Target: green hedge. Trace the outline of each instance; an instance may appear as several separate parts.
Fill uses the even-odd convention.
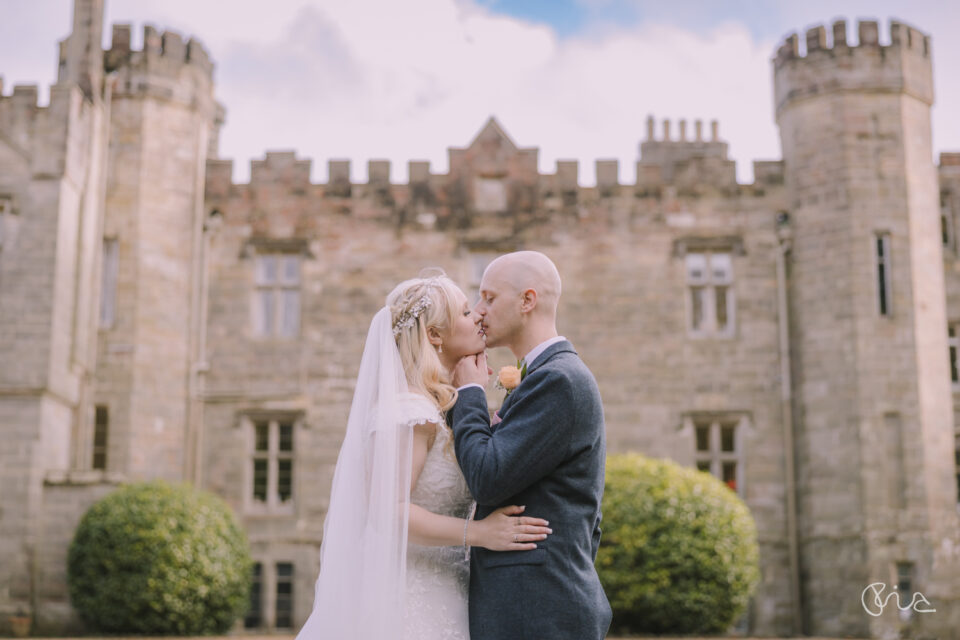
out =
[[[68,584],[73,607],[93,632],[162,635],[224,634],[245,611],[249,601],[251,559],[246,537],[227,505],[219,497],[186,486],[155,482],[126,485],[93,505],[80,521],[68,554]]]
[[[665,460],[656,460],[635,454],[608,457],[603,505],[603,533],[596,565],[613,610],[613,631],[620,633],[687,634],[723,633],[735,622],[744,611],[759,579],[758,554],[755,524],[749,510],[737,494],[712,475]]]

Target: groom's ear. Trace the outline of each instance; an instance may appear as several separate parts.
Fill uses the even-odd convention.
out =
[[[537,301],[537,292],[533,289],[528,289],[521,293],[521,311],[526,312],[530,312],[536,307]]]

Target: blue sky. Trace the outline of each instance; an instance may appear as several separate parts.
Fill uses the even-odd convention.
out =
[[[914,25],[932,36],[937,103],[933,109],[934,151],[960,149],[960,78],[953,72],[960,60],[960,11],[955,3],[919,0],[910,4],[888,0],[859,1],[661,0],[271,0],[106,0],[107,22],[133,22],[135,47],[139,45],[144,22],[200,39],[214,58],[217,98],[227,107],[227,121],[221,137],[221,156],[235,159],[235,179],[246,180],[249,162],[269,150],[291,149],[313,161],[313,179],[324,181],[329,158],[350,158],[354,179],[365,180],[368,159],[391,159],[393,181],[405,180],[407,160],[429,159],[434,172],[446,171],[446,148],[466,145],[490,115],[495,115],[518,144],[540,148],[540,171],[552,172],[557,159],[579,159],[581,182],[591,184],[595,159],[618,158],[623,182],[631,183],[648,114],[658,119],[719,119],[721,138],[729,142],[741,182],[752,179],[752,160],[780,158],[778,134],[773,117],[770,57],[786,34],[844,17],[852,39],[857,18],[880,19],[883,34],[891,17]],[[56,41],[69,34],[72,0],[0,0],[0,71],[7,96],[15,83],[40,83],[42,102],[56,71]],[[106,26],[104,44],[109,47],[110,26]]]
[[[655,22],[675,25],[697,30],[707,29],[725,20],[742,20],[755,36],[769,35],[776,30],[777,3],[752,0],[701,1],[691,0],[676,2],[646,2],[639,0],[512,0],[485,0],[482,4],[495,11],[527,20],[549,24],[562,36],[576,35],[600,24],[636,24],[646,22]]]

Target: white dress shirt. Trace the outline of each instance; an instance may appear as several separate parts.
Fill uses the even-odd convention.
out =
[[[563,336],[556,336],[543,341],[527,353],[523,360],[526,364],[528,368],[534,361],[540,355],[549,347],[554,344],[567,339]],[[458,391],[474,386],[484,389],[484,387],[477,383],[469,383],[457,388]]]

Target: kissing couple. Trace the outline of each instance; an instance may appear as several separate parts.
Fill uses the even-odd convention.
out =
[[[313,610],[296,640],[503,640],[542,639],[598,640],[606,636],[612,613],[594,566],[599,543],[605,456],[604,418],[600,395],[594,377],[555,326],[562,281],[554,263],[541,252],[523,251],[497,257],[483,272],[478,301],[472,309],[464,292],[446,275],[416,278],[397,285],[373,319],[366,339],[344,440],[338,457],[323,534]],[[522,376],[491,421],[485,389],[490,375],[485,348],[506,346],[520,359]]]

